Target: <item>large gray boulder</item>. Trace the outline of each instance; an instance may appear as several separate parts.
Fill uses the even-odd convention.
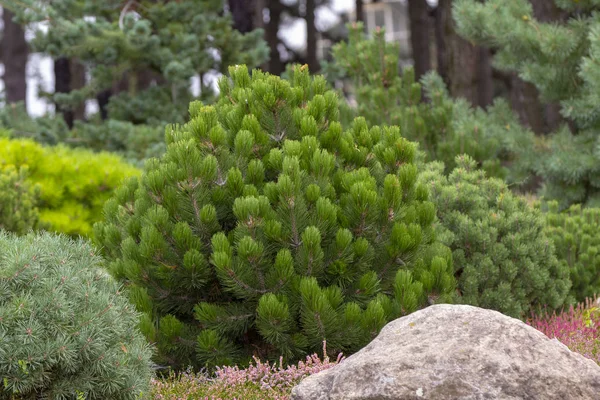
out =
[[[519,320],[508,317],[498,312],[465,305],[435,305],[389,323],[370,344],[335,367],[305,378],[292,392],[291,400],[360,400],[413,399],[495,399],[509,400],[540,399],[578,399],[600,399],[600,367],[593,361],[571,351],[557,340],[553,340]]]

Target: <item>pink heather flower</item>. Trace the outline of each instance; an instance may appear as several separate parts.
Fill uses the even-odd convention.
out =
[[[600,308],[597,299],[589,299],[575,307],[571,306],[568,311],[564,311],[559,314],[533,315],[526,323],[542,332],[551,338],[555,338],[572,350],[581,354],[595,361],[600,364]]]
[[[317,354],[307,356],[305,361],[301,361],[296,365],[284,366],[282,356],[277,364],[264,363],[254,356],[254,363],[244,369],[234,366],[218,367],[213,378],[209,378],[203,373],[195,374],[189,370],[176,375],[172,374],[167,380],[152,380],[153,400],[186,400],[192,398],[202,400],[241,400],[249,398],[258,399],[255,388],[260,388],[260,398],[272,400],[288,400],[292,389],[302,378],[329,368],[343,361],[345,357],[340,353],[334,362],[330,362],[326,349],[326,343],[324,340],[323,346],[324,357],[322,361]]]

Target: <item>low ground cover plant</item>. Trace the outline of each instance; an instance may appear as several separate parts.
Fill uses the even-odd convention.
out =
[[[292,389],[303,378],[334,366],[343,361],[342,353],[332,362],[327,355],[326,342],[323,342],[323,358],[315,353],[294,365],[284,366],[282,359],[277,363],[262,362],[256,358],[246,369],[241,369],[237,366],[227,366],[217,369],[212,377],[205,373],[195,373],[187,371],[178,374],[172,373],[165,379],[152,379],[152,398],[158,400],[178,400],[182,399],[223,400],[227,399],[252,400],[268,399],[273,400],[288,400]]]
[[[528,324],[542,332],[551,338],[555,338],[572,350],[585,356],[595,361],[600,364],[600,304],[597,297],[588,299],[559,313],[553,312],[540,313],[536,315],[532,315],[527,321]]]

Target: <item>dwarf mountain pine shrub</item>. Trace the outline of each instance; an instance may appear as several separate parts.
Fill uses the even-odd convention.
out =
[[[598,233],[600,225],[600,208],[583,208],[579,205],[573,205],[567,210],[559,212],[559,202],[553,201],[547,204],[547,210],[545,214],[546,224],[546,234],[554,243],[559,261],[567,267],[570,272],[570,276],[572,283],[571,293],[577,300],[581,302],[600,293],[600,237]]]
[[[451,301],[456,291],[449,250],[435,242],[432,223],[436,213],[425,186],[416,184],[418,168],[412,163],[417,147],[401,136],[397,127],[367,127],[365,120],[358,117],[350,129],[341,131],[337,94],[327,90],[323,76],[311,78],[306,67],[295,67],[289,81],[254,70],[251,76],[245,66],[236,66],[220,82],[220,99],[214,107],[195,102],[190,105],[191,122],[167,129],[167,153],[160,159],[148,160],[143,177],[129,179],[104,206],[106,221],[95,225],[95,236],[110,261],[110,271],[130,287],[133,301],[148,316],[142,326],[150,340],[158,343],[160,362],[184,366],[191,361],[212,366],[251,361],[250,355],[276,360],[282,354],[288,362],[319,350],[325,339],[332,354],[355,351],[370,341],[387,321],[427,305],[429,301]]]
[[[85,241],[73,241],[67,237],[44,233],[37,235],[30,233],[22,238],[0,231],[0,398],[7,399],[133,399],[148,393],[152,373],[150,359],[152,352],[138,327],[139,315],[121,292],[121,288],[103,267],[103,261]]]
[[[39,185],[40,193],[39,209],[41,222],[50,230],[71,235],[91,235],[92,224],[100,219],[104,202],[111,196],[113,190],[126,177],[139,174],[139,170],[123,162],[118,156],[108,153],[96,153],[82,149],[72,149],[62,146],[45,147],[29,139],[14,139],[0,138],[0,168],[13,165],[18,171],[27,166],[27,177],[24,182]]]
[[[571,284],[568,267],[556,259],[552,240],[545,235],[543,218],[539,210],[532,208],[521,198],[512,194],[502,180],[486,177],[485,172],[476,168],[476,162],[466,155],[455,158],[457,166],[447,177],[443,173],[443,166],[440,162],[431,163],[419,179],[430,188],[431,200],[436,204],[439,239],[452,249],[454,266],[462,301],[467,304],[493,309],[517,318],[527,316],[539,306],[554,310],[571,300],[567,298]]]
[[[13,166],[5,168],[0,168],[0,230],[10,231],[19,234],[23,234],[30,230],[37,229],[39,222],[39,212],[37,206],[40,191],[38,185],[32,186],[26,181],[27,175],[27,168],[22,168],[18,173]]]

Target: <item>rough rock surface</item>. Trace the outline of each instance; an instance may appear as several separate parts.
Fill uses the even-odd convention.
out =
[[[413,399],[496,399],[509,400],[538,399],[542,400],[557,399],[600,399],[600,368],[596,363],[573,352],[556,340],[551,340],[540,332],[520,321],[506,316],[498,312],[465,305],[435,305],[389,323],[371,343],[335,367],[308,377],[292,390],[292,400],[360,400]]]

